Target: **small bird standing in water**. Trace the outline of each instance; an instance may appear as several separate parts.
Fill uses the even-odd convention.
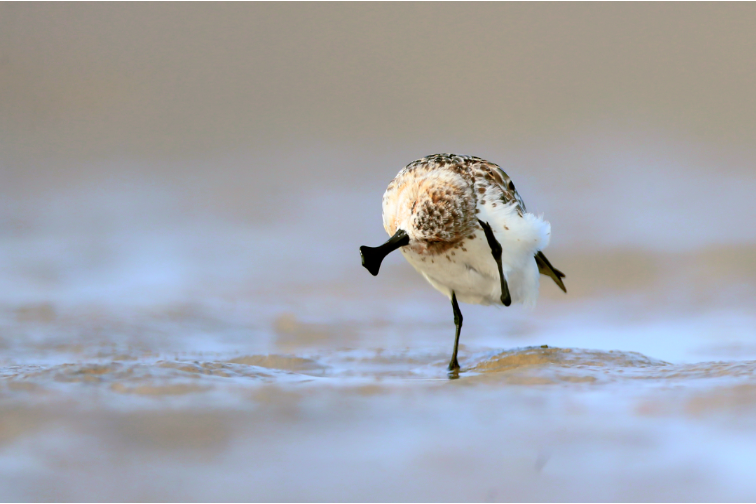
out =
[[[456,374],[460,368],[457,358],[458,347],[463,318],[457,302],[483,305],[521,303],[533,307],[538,297],[539,273],[550,277],[566,293],[562,279],[565,275],[553,267],[541,251],[549,244],[551,225],[540,217],[527,212],[523,201],[508,175],[497,165],[477,157],[447,153],[428,156],[406,165],[389,184],[383,198],[383,226],[391,238],[379,247],[360,246],[363,266],[374,276],[378,274],[382,260],[394,250],[400,249],[404,257],[435,288],[450,298],[456,327],[454,348],[448,370]]]

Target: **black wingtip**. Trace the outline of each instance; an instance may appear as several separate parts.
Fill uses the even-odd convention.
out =
[[[366,268],[373,276],[377,276],[384,256],[382,252],[373,247],[361,246],[360,249],[360,253],[362,262],[362,266]]]
[[[535,256],[535,259],[540,273],[550,277],[565,294],[567,290],[562,279],[565,278],[565,274],[559,270],[555,268],[540,250]]]
[[[489,223],[478,219],[479,223],[483,229],[488,243],[494,257],[500,256],[502,252],[502,248],[500,243],[496,239]]]
[[[566,294],[567,290],[565,285],[562,279],[566,277],[565,276],[561,271],[557,270],[552,267],[552,269],[555,275],[553,278],[554,281],[562,291]]]

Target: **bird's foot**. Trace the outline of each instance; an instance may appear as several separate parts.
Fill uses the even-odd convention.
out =
[[[460,367],[456,357],[454,357],[449,364],[447,369],[448,371],[448,375],[450,379],[455,379],[459,378],[459,375]]]
[[[404,230],[399,229],[388,241],[378,247],[361,246],[360,249],[362,264],[373,276],[377,276],[382,262],[386,255],[399,248],[409,244],[410,238]]]

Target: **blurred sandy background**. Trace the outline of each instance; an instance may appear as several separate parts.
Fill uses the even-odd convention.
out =
[[[597,3],[131,4],[1,3],[0,13],[0,499],[23,500],[753,500],[756,492],[747,468],[754,466],[756,400],[752,375],[756,356],[756,204],[756,5],[749,3]],[[391,257],[377,279],[360,268],[357,247],[384,241],[379,205],[386,185],[404,164],[436,151],[474,154],[498,163],[513,177],[531,212],[543,213],[554,229],[547,257],[567,274],[568,297],[546,282],[536,312],[465,307],[462,360],[469,380],[444,381],[443,364],[452,348],[453,324],[448,304],[398,257]],[[551,353],[519,348],[549,343]]]
[[[3,230],[10,237],[53,218],[91,228],[95,219],[104,227],[195,223],[211,214],[229,222],[292,228],[329,202],[335,205],[314,225],[322,237],[336,240],[317,259],[332,257],[342,244],[352,245],[381,239],[379,197],[400,166],[433,152],[473,153],[496,162],[512,173],[532,209],[546,214],[554,226],[553,256],[568,248],[592,253],[615,248],[676,252],[727,247],[729,255],[753,243],[754,138],[756,126],[753,8],[750,4],[699,5],[379,4],[87,5],[7,3],[1,6],[0,27]],[[579,290],[592,274],[571,275],[571,285]]]

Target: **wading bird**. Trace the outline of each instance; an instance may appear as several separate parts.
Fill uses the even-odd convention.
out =
[[[394,250],[400,249],[404,257],[435,288],[450,298],[456,327],[454,348],[448,370],[456,374],[459,369],[457,353],[463,318],[457,302],[483,305],[520,303],[534,307],[538,296],[539,273],[550,277],[566,293],[562,279],[565,275],[553,267],[541,251],[549,244],[551,225],[540,217],[526,211],[525,205],[508,175],[497,165],[477,157],[451,154],[435,154],[415,161],[405,166],[389,184],[383,196],[383,226],[391,238],[379,247],[360,247],[363,266],[374,276],[378,274],[382,260]]]

